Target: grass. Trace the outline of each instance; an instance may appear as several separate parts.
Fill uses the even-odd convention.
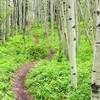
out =
[[[15,37],[11,37],[4,45],[0,46],[0,100],[14,100],[14,95],[12,91],[12,87],[11,80],[12,82],[12,77],[15,71],[18,70],[23,63],[27,63],[29,60],[27,59],[27,55],[23,52],[25,52],[23,46],[23,40],[21,35],[19,35]],[[33,43],[31,42],[29,42],[27,36],[26,39],[27,43],[26,45],[28,46]]]
[[[62,58],[62,62],[57,62],[59,52],[58,51],[58,47],[59,43],[58,40],[57,31],[55,28],[55,37],[53,41],[51,41],[53,39],[52,38],[48,33],[49,37],[47,40],[43,35],[42,30],[40,27],[33,27],[32,32],[35,33],[35,36],[39,37],[39,44],[37,44],[34,42],[35,40],[36,39],[27,35],[26,36],[26,49],[24,49],[24,45],[22,37],[19,33],[18,36],[14,36],[9,39],[6,43],[1,46],[0,47],[0,94],[0,100],[15,100],[15,97],[12,91],[12,78],[14,74],[24,63],[28,63],[33,60],[35,60],[39,62],[36,68],[31,70],[27,77],[26,84],[27,87],[29,92],[37,99],[35,100],[90,100],[90,98],[91,86],[90,88],[91,78],[92,58],[92,48],[90,44],[86,40],[85,36],[83,34],[81,37],[80,45],[78,48],[77,60],[78,72],[78,87],[77,89],[73,89],[70,84],[71,83],[70,76],[70,65],[69,61],[64,58]],[[54,49],[55,53],[54,58],[51,60],[53,61],[41,60],[44,58],[48,55],[48,50],[51,46],[51,42],[52,42],[52,48]]]
[[[74,90],[70,84],[71,83],[70,76],[70,65],[69,61],[63,58],[62,62],[57,62],[58,52],[58,45],[55,44],[58,43],[57,38],[55,43],[54,41],[53,47],[55,50],[55,55],[52,61],[42,60],[40,61],[35,69],[31,70],[27,77],[26,85],[28,89],[29,92],[34,96],[36,100],[90,100],[91,98],[90,93],[91,95],[91,81],[92,57],[92,46],[88,43],[90,42],[86,41],[86,38],[83,33],[81,37],[80,46],[78,48],[77,58],[78,74],[78,88]],[[38,31],[37,32],[39,35]],[[56,35],[56,30],[55,33]]]
[[[10,38],[9,39],[6,43],[0,46],[0,100],[15,100],[15,97],[12,91],[12,81],[14,73],[25,63],[28,63],[33,60],[39,60],[44,57],[48,54],[47,50],[48,46],[45,46],[45,47],[43,50],[42,47],[43,46],[45,41],[42,39],[39,40],[43,42],[42,43],[37,45],[36,44],[34,41],[35,41],[35,38],[31,36],[30,38],[27,34],[25,38],[26,44],[25,43],[26,48],[24,48],[24,43],[22,38],[22,34],[21,36],[19,32],[18,35],[19,36],[13,36]]]

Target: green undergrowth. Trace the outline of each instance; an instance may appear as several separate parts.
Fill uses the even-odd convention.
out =
[[[26,84],[27,87],[29,92],[37,99],[35,100],[90,100],[90,87],[91,77],[92,57],[92,48],[90,44],[86,39],[84,35],[81,38],[80,45],[78,48],[77,58],[78,74],[78,87],[77,89],[73,89],[70,84],[71,83],[70,76],[70,65],[69,61],[64,58],[62,58],[62,62],[57,62],[58,56],[59,54],[58,49],[59,45],[57,33],[57,29],[55,29],[55,35],[53,41],[50,33],[48,34],[49,38],[45,38],[42,31],[41,27],[37,26],[39,27],[34,26],[32,29],[32,35],[34,36],[29,36],[28,33],[25,37],[25,45],[21,35],[19,33],[18,36],[13,36],[4,44],[0,46],[0,100],[15,100],[14,93],[13,95],[12,88],[12,78],[15,72],[19,69],[20,69],[23,64],[28,63],[34,60],[38,61],[37,67],[36,68],[31,70],[27,77]],[[55,53],[55,54],[52,60],[50,61],[44,59],[49,53],[49,49],[51,49],[51,45],[53,49]],[[39,39],[39,43],[35,43],[35,37],[38,37]]]
[[[28,58],[29,58],[33,60],[33,59],[36,60],[42,59],[46,57],[48,54],[48,49],[47,48],[42,46],[41,48],[41,45],[36,45],[35,47],[33,46],[28,49],[27,48]]]
[[[0,46],[0,100],[15,100],[14,93],[13,95],[12,89],[12,85],[13,81],[12,83],[14,73],[19,69],[20,69],[23,64],[28,63],[34,60],[39,60],[46,57],[48,53],[48,51],[47,51],[49,47],[46,43],[44,39],[44,37],[40,38],[40,43],[35,43],[35,37],[27,35],[25,37],[25,44],[24,42],[21,34],[19,32],[17,36],[13,36],[8,39],[10,40],[7,40],[5,44],[1,45]],[[37,29],[38,31],[38,28]]]
[[[58,42],[54,42],[53,47],[55,50],[55,55],[52,61],[42,60],[40,61],[36,67],[36,68],[31,70],[27,77],[26,85],[30,94],[34,96],[35,98],[35,100],[90,100],[91,98],[90,93],[91,95],[91,81],[92,57],[92,48],[91,44],[87,41],[85,35],[84,37],[84,33],[81,37],[81,40],[78,49],[77,55],[77,59],[78,77],[78,85],[77,89],[73,89],[71,85],[70,71],[70,65],[69,61],[63,58],[62,61],[63,62],[57,62],[58,52],[58,50],[56,44]]]
[[[11,80],[12,82],[12,77],[15,71],[19,69],[23,63],[26,63],[30,61],[27,59],[27,55],[25,54],[25,50],[23,44],[24,46],[23,40],[21,35],[19,35],[15,37],[11,37],[6,43],[1,46],[0,47],[0,100],[14,100],[14,96],[12,91],[12,87]],[[27,49],[31,43],[32,45],[32,38],[30,43],[27,36],[26,38],[27,44],[26,43],[27,48],[26,46]]]

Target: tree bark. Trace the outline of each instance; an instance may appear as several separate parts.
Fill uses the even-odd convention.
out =
[[[75,0],[68,0],[68,31],[70,43],[69,42],[70,45],[69,46],[70,52],[69,50],[70,54],[69,52],[70,57],[71,69],[71,83],[74,88],[78,87],[77,86],[77,75],[76,60],[76,30],[75,15]]]
[[[92,86],[91,84],[92,88],[92,100],[100,100],[100,0],[96,0],[96,33],[95,37],[94,50],[94,61],[93,65],[92,80]]]

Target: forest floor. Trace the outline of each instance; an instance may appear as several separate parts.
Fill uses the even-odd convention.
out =
[[[25,87],[25,80],[27,75],[29,71],[29,69],[30,71],[33,66],[34,68],[37,63],[36,61],[32,61],[31,63],[23,65],[18,71],[15,75],[13,79],[13,92],[15,93],[16,99],[17,100],[34,100],[34,97],[30,96],[28,92],[27,94],[27,91]],[[39,37],[34,36],[35,40],[34,41],[37,45],[39,42]]]
[[[25,87],[25,80],[28,73],[32,68],[34,68],[37,63],[37,61],[34,61],[28,64],[23,65],[20,69],[21,70],[18,70],[14,77],[13,82],[13,90],[16,96],[16,100],[34,100],[34,97],[32,96],[30,96]],[[51,60],[54,54],[54,53],[53,49],[48,49],[48,53],[47,57],[46,57],[43,59]],[[39,37],[35,36],[34,35],[35,41],[33,41],[37,44],[40,42]]]
[[[30,36],[26,35],[25,38],[25,43],[26,49],[22,47],[24,47],[24,43],[22,37],[23,36],[19,33],[18,32],[18,36],[14,36],[10,37],[8,41],[0,47],[0,59],[1,57],[0,61],[0,100],[16,100],[15,95],[16,93],[17,97],[20,95],[25,97],[25,95],[28,96],[33,97],[37,100],[90,100],[91,87],[90,86],[91,82],[91,78],[92,58],[92,47],[88,41],[86,43],[86,38],[84,34],[82,34],[79,49],[78,47],[77,60],[78,80],[78,87],[77,89],[73,89],[70,84],[70,65],[69,60],[64,58],[64,56],[63,55],[61,59],[59,56],[59,44],[56,27],[55,28],[55,34],[53,42],[49,32],[48,36],[48,40],[46,40],[42,33],[42,28],[40,27],[34,27],[31,32],[35,32],[35,36]],[[53,51],[51,48],[51,43],[52,41],[52,45]],[[84,33],[81,28],[82,33]],[[13,90],[12,92],[12,88],[13,86]],[[34,63],[37,62],[36,64]]]
[[[24,84],[26,76],[29,71],[30,69],[31,71],[31,68],[35,66],[36,62],[31,62],[33,63],[23,65],[23,67],[19,70],[15,76],[14,80],[13,83],[14,81],[13,86],[13,90],[16,95],[16,100],[34,100],[33,97],[28,94],[25,88],[25,84]]]
[[[33,68],[28,74],[26,78],[25,85],[26,85],[29,92],[29,93],[35,97],[35,100],[90,100],[91,96],[90,97],[91,91],[91,86],[90,88],[91,80],[92,56],[92,47],[89,41],[88,42],[84,33],[84,30],[81,29],[81,34],[82,32],[81,39],[78,49],[77,54],[77,61],[78,79],[78,87],[77,89],[73,89],[70,83],[71,83],[70,76],[70,64],[69,60],[64,57],[65,56],[60,57],[59,54],[59,42],[57,36],[57,32],[55,29],[55,36],[53,41],[51,37],[48,38],[50,42],[50,43],[46,41],[42,47],[45,48],[46,45],[50,45],[51,41],[52,43],[52,48],[53,48],[55,53],[52,59],[48,60],[40,60],[35,69]],[[41,31],[38,31],[42,28],[33,28],[33,31],[37,33],[40,38],[41,41],[44,38],[40,35],[41,33]],[[40,43],[41,44],[43,41],[40,42]],[[52,50],[51,51],[52,53]]]

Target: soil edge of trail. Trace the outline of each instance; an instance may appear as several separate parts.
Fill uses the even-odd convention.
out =
[[[34,100],[34,98],[28,94],[27,95],[27,90],[25,88],[25,83],[24,85],[26,77],[28,73],[31,69],[32,68],[34,68],[37,63],[37,62],[34,61],[28,64],[24,64],[17,72],[14,76],[13,81],[13,91],[16,97],[16,100]]]

